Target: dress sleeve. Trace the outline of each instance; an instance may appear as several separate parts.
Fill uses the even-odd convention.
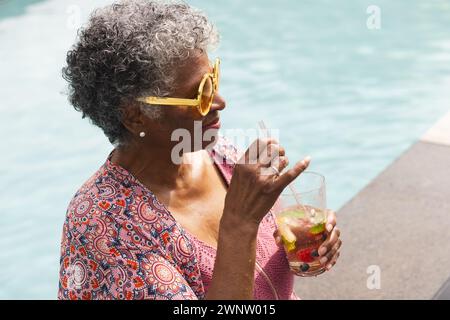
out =
[[[144,251],[141,246],[137,246],[132,243],[125,243],[117,240],[112,229],[115,225],[108,226],[104,219],[86,225],[75,225],[66,221],[64,228],[63,240],[62,245],[58,299],[64,299],[76,300],[80,299],[91,300],[134,299],[172,300],[194,300],[198,299],[196,295],[183,276],[181,270],[158,250],[156,245],[146,247],[149,251]],[[105,228],[102,233],[97,232],[100,225]]]
[[[130,251],[125,254],[117,254],[116,259],[117,263],[111,269],[105,283],[112,299],[140,299],[163,300],[196,300],[197,297],[179,271],[166,259],[160,255],[155,253],[144,253]],[[123,257],[129,254],[137,259],[128,259]]]

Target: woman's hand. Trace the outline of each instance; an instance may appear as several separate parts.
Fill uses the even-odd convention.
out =
[[[340,238],[340,230],[336,226],[336,216],[334,211],[328,210],[327,222],[326,227],[328,235],[326,240],[324,242],[319,248],[318,252],[320,257],[320,261],[322,265],[324,265],[327,271],[331,269],[335,265],[340,254],[340,249],[342,245],[342,242]]]
[[[232,225],[236,226],[245,225],[252,225],[257,227],[262,219],[272,207],[284,188],[300,175],[308,166],[310,161],[309,157],[295,164],[293,168],[279,175],[272,167],[277,168],[279,172],[286,168],[289,162],[288,158],[286,157],[284,148],[280,146],[276,140],[272,139],[258,139],[252,144],[241,158],[236,165],[225,200],[224,210],[222,221],[230,221]]]
[[[254,275],[256,256],[256,243],[258,227],[263,218],[272,207],[284,188],[302,172],[306,169],[309,163],[309,159],[298,162],[293,168],[280,175],[271,166],[275,167],[280,173],[288,164],[288,160],[282,147],[274,139],[256,140],[237,163],[226,195],[223,214],[220,224],[217,252],[212,279],[205,299],[229,299],[234,300],[253,299],[254,287]]]
[[[342,242],[340,238],[340,230],[336,226],[336,215],[334,211],[328,210],[326,227],[327,233],[327,237],[318,250],[320,262],[325,268],[328,272],[336,263],[340,255],[340,249],[342,245]],[[276,242],[278,246],[283,246],[281,238],[278,229],[274,233],[274,237]]]

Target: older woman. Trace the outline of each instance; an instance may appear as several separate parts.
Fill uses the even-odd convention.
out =
[[[276,174],[287,167],[288,161],[283,148],[273,139],[258,140],[240,157],[236,149],[224,138],[214,135],[214,147],[210,150],[204,141],[199,144],[193,143],[191,152],[181,149],[182,162],[175,161],[173,151],[177,144],[170,138],[177,128],[194,135],[195,122],[200,123],[203,131],[220,127],[219,112],[225,108],[225,100],[218,94],[219,62],[210,63],[207,51],[217,43],[217,33],[204,15],[183,3],[166,3],[140,0],[111,5],[95,12],[86,27],[80,32],[78,42],[68,54],[64,75],[69,82],[71,103],[101,129],[115,147],[101,167],[76,193],[69,205],[63,230],[59,292],[59,299],[295,299],[293,280],[283,249],[279,244],[272,208],[282,190],[308,166],[310,159],[304,159],[282,174]],[[328,221],[328,238],[319,250],[324,268],[332,268],[339,254],[340,242],[334,213],[330,211]],[[261,169],[272,166],[274,174],[261,174]],[[265,154],[272,162],[262,161]]]

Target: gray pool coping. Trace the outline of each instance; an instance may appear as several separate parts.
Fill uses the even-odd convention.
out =
[[[343,246],[338,264],[330,271],[316,278],[296,278],[295,291],[302,299],[450,299],[450,142],[450,113],[445,116],[418,141],[338,211],[338,224],[342,231]],[[373,280],[379,269],[379,289]]]
[[[450,300],[450,277],[442,286],[438,292],[437,292],[433,298],[435,300]]]

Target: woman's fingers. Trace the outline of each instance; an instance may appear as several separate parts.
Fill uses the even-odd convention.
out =
[[[336,215],[334,211],[328,210],[326,211],[328,212],[327,219],[326,229],[330,235],[319,248],[320,262],[322,265],[326,265],[326,269],[329,270],[336,262],[337,258],[339,255],[339,250],[342,244],[340,237],[340,230],[336,226]]]
[[[277,143],[270,143],[260,152],[258,160],[259,164],[263,167],[267,167],[274,166],[275,159],[285,155],[285,153],[284,148],[283,148]]]
[[[265,149],[261,151],[266,151],[260,153],[261,156],[265,154],[271,156],[271,158],[274,158],[278,156],[284,156],[285,154],[285,149],[280,145],[279,145],[278,141],[275,141],[275,143],[269,143]]]
[[[336,223],[336,216],[335,212],[331,210],[327,210],[327,223],[326,228],[328,232],[331,232],[334,227],[335,227]]]
[[[282,174],[274,181],[273,186],[274,189],[282,190],[286,187],[302,173],[309,166],[311,159],[308,155],[304,160],[298,162],[290,169],[284,173]]]
[[[339,251],[340,248],[342,244],[342,241],[339,239],[331,249],[325,256],[320,259],[321,264],[323,265],[327,264],[327,266],[332,263],[335,258],[335,257]]]
[[[278,246],[283,246],[283,245],[282,241],[281,236],[278,229],[277,228],[273,234],[275,241]]]
[[[270,138],[266,138],[264,139],[258,139],[253,142],[247,150],[242,159],[246,162],[242,164],[258,164],[263,169],[272,167],[277,168],[280,173],[289,165],[289,161],[285,154],[285,149],[281,146],[279,144],[277,140]],[[309,156],[299,162],[292,168],[286,172],[278,176],[278,177],[270,187],[271,190],[281,190],[298,177],[309,165],[311,159]],[[270,175],[276,174],[272,168]],[[261,170],[261,174],[267,172]]]
[[[277,168],[277,169],[280,173],[287,167],[289,163],[289,159],[285,156],[281,156],[274,159],[271,164],[271,167]],[[274,173],[273,171],[272,174]]]
[[[338,258],[339,258],[340,254],[340,251],[338,251],[331,260],[331,262],[326,265],[326,269],[327,271],[331,269],[336,263]]]
[[[267,139],[256,139],[248,148],[243,156],[244,163],[240,162],[240,164],[256,164],[258,161],[260,154],[266,149],[269,144],[278,144],[278,143],[275,139],[269,138],[265,138]]]
[[[320,246],[319,251],[318,251],[320,256],[325,256],[327,252],[331,250],[331,249],[335,244],[337,242],[340,235],[340,229],[339,231],[338,227],[334,227],[328,239]]]

